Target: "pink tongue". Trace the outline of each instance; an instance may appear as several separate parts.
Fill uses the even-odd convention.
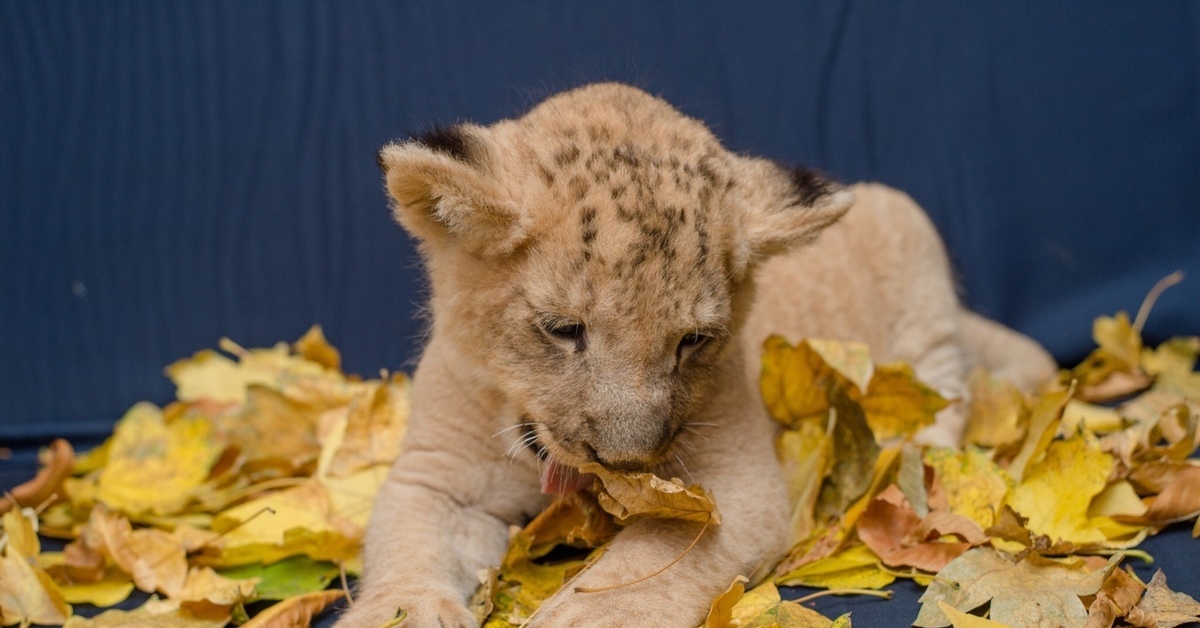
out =
[[[582,474],[572,467],[559,464],[552,456],[543,463],[541,475],[541,493],[546,494],[553,494],[572,493],[588,488],[592,483],[595,477],[590,474]]]

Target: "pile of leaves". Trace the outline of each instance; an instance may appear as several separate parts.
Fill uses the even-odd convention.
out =
[[[1123,314],[1095,321],[1096,350],[1088,359],[1031,397],[981,371],[972,377],[965,448],[918,448],[910,438],[952,403],[921,383],[905,365],[875,365],[865,345],[809,340],[793,346],[776,337],[766,343],[762,395],[772,416],[783,426],[776,444],[792,497],[792,549],[762,583],[739,577],[714,601],[704,627],[850,627],[848,615],[832,620],[780,595],[777,586],[806,585],[838,594],[875,594],[901,577],[927,586],[916,626],[1172,626],[1200,620],[1200,603],[1168,588],[1161,573],[1145,584],[1121,563],[1148,534],[1200,515],[1200,465],[1191,457],[1200,442],[1200,376],[1194,370],[1200,338],[1177,338],[1152,349],[1143,347],[1136,325]],[[133,406],[101,447],[77,457],[64,440],[45,450],[40,474],[0,501],[4,535],[0,543],[0,617],[2,625],[131,626],[299,626],[345,593],[345,578],[359,571],[358,553],[373,499],[399,449],[408,417],[408,379],[398,374],[367,380],[342,374],[339,355],[316,327],[293,345],[247,350],[223,339],[223,354],[207,350],[167,367],[179,399],[161,409],[146,403]],[[705,489],[645,473],[615,473],[596,466],[582,470],[597,475],[594,489],[560,496],[525,528],[514,528],[503,562],[484,574],[472,605],[483,627],[506,628],[528,622],[542,602],[590,565],[621,527],[644,516],[697,521],[700,534],[720,523],[720,513]],[[152,595],[135,611],[108,610],[90,619],[72,615],[71,603],[108,607],[125,601],[135,588]],[[40,535],[68,541],[61,552],[41,551]]]

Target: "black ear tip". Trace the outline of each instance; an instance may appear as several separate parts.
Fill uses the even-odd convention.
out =
[[[795,167],[787,169],[798,200],[806,206],[812,206],[821,199],[837,191],[841,187],[817,171],[804,167]]]
[[[435,151],[443,153],[457,160],[469,163],[473,162],[473,154],[472,147],[473,139],[470,134],[459,125],[446,126],[435,124],[431,127],[418,133],[410,134],[412,139]]]

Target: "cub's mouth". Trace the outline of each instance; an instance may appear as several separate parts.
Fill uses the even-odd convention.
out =
[[[624,464],[614,465],[605,462],[591,445],[582,442],[577,443],[583,450],[582,454],[570,451],[558,441],[544,424],[528,421],[520,423],[518,443],[523,443],[523,448],[529,448],[540,461],[540,489],[543,494],[560,494],[577,492],[589,488],[595,480],[595,475],[579,472],[578,466],[588,463],[598,463],[613,470],[630,472],[651,471],[658,467],[662,452],[657,452],[647,464]],[[679,430],[673,430],[662,449],[667,449]]]

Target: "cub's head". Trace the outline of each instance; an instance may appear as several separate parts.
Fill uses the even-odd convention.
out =
[[[748,301],[750,272],[758,261],[809,241],[848,210],[852,194],[806,171],[784,169],[769,161],[738,156],[724,149],[703,125],[640,90],[617,84],[596,84],[547,99],[523,117],[485,127],[462,124],[384,147],[379,158],[398,221],[419,240],[432,282],[433,343],[460,353],[464,375],[497,388],[556,463],[576,466],[592,460],[620,470],[647,468],[663,460],[679,433],[701,416],[706,400],[717,389],[742,386],[739,369],[730,367],[738,329]]]

